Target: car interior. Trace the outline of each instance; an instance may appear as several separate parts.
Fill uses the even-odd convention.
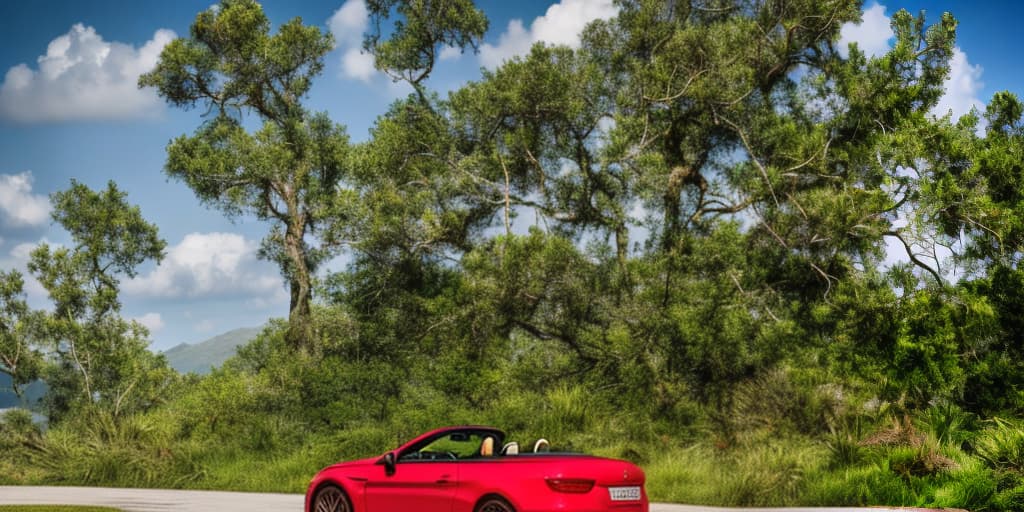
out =
[[[495,447],[501,441],[491,432],[456,431],[432,440],[422,446],[414,447],[400,455],[399,461],[447,461],[477,459],[499,456],[515,456],[521,454],[519,442],[511,441],[503,444],[497,452]],[[550,453],[550,444],[546,439],[540,438],[532,445],[532,453]]]

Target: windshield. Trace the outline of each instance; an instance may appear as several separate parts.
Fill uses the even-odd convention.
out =
[[[399,461],[426,460],[454,460],[467,459],[493,455],[495,451],[495,444],[499,441],[493,432],[477,432],[455,431],[429,441],[424,445],[414,447],[400,456]]]

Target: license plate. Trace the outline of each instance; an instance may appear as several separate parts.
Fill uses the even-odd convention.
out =
[[[635,501],[641,499],[641,490],[639,486],[629,486],[625,487],[610,487],[609,492],[611,501]]]

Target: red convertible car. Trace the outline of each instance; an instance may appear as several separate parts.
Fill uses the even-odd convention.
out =
[[[547,441],[542,439],[521,449],[517,442],[506,442],[503,431],[485,426],[462,426],[439,429],[422,435],[394,450],[373,458],[335,464],[320,471],[313,479],[306,493],[305,512],[538,512],[545,511],[588,512],[610,511],[625,512],[648,512],[648,500],[644,489],[645,477],[641,469],[629,462],[579,454],[549,452]]]

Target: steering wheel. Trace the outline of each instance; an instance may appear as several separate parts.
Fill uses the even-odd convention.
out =
[[[458,460],[458,455],[453,452],[449,451],[446,451],[445,454],[449,459],[454,460]]]

